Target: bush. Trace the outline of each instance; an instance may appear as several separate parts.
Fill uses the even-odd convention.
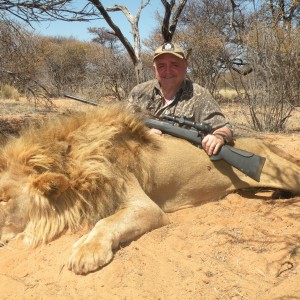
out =
[[[12,86],[11,86],[7,84],[3,84],[5,85],[0,85],[0,98],[3,99],[12,99],[18,101],[20,97],[20,95],[17,89]]]
[[[262,132],[280,132],[285,130],[286,123],[295,107],[299,102],[299,46],[298,35],[296,31],[287,32],[280,29],[266,28],[261,26],[255,31],[249,33],[246,47],[244,53],[246,59],[252,67],[253,72],[246,77],[240,76],[240,81],[238,87],[243,86],[242,92],[239,92],[239,100],[242,106],[249,109],[245,110],[245,114],[251,113],[247,120],[254,130]]]

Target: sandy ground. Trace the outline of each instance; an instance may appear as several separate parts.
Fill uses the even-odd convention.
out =
[[[172,224],[143,235],[139,239],[121,247],[115,253],[113,261],[99,271],[83,276],[74,274],[67,269],[67,262],[72,244],[80,237],[81,233],[66,235],[45,246],[34,249],[27,249],[16,241],[0,248],[0,299],[188,299],[300,299],[300,197],[273,199],[271,191],[245,191],[232,194],[216,202],[207,203],[199,207],[182,210],[168,215]],[[293,130],[300,125],[298,112],[290,123],[294,133],[261,136],[266,140],[292,155],[300,162],[300,132]]]

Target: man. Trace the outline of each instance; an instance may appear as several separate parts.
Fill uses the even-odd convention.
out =
[[[188,120],[198,122],[207,122],[212,126],[213,130],[203,138],[202,146],[208,155],[216,154],[222,145],[232,142],[233,136],[233,132],[232,127],[226,119],[216,101],[208,91],[199,85],[186,78],[188,63],[186,54],[183,49],[176,44],[170,43],[166,43],[156,49],[154,54],[153,63],[156,79],[145,82],[134,87],[128,96],[129,105],[133,107],[138,107],[143,111],[147,111],[151,114],[158,117],[167,114],[183,116]],[[151,129],[152,133],[162,134],[158,129]]]

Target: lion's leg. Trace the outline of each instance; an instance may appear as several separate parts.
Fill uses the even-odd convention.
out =
[[[69,269],[78,274],[84,274],[98,269],[111,261],[113,254],[112,250],[118,247],[121,241],[130,241],[151,230],[165,225],[169,223],[168,219],[164,212],[146,195],[136,180],[128,188],[128,197],[124,203],[126,207],[123,208],[113,215],[99,221],[91,231],[76,242],[73,247],[69,262]]]

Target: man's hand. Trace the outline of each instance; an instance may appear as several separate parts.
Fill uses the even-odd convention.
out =
[[[217,134],[209,134],[205,136],[202,141],[202,147],[206,152],[209,156],[217,154],[219,150],[224,144],[224,140],[222,136]]]
[[[163,134],[162,131],[158,130],[160,129],[151,128],[150,130],[150,134],[154,134],[161,135]]]

